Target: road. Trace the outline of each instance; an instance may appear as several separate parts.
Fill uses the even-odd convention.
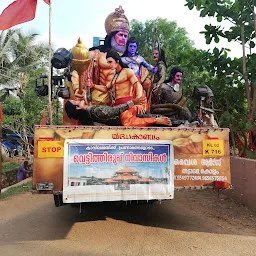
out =
[[[123,255],[133,255],[137,256],[150,255],[171,255],[180,256],[192,255],[199,256],[204,255],[238,256],[243,255],[256,256],[256,213],[234,202],[223,193],[218,197],[216,191],[210,190],[197,191],[189,190],[176,191],[175,200],[149,205],[115,205],[111,204],[83,205],[81,215],[79,209],[67,205],[56,209],[53,203],[52,195],[34,195],[27,193],[0,200],[0,251],[3,256],[18,256],[29,255],[43,256],[52,255],[56,256],[85,255],[95,256],[100,255],[108,256]]]

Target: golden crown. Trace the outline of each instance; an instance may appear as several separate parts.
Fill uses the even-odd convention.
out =
[[[118,31],[123,31],[128,33],[130,28],[129,27],[129,22],[127,18],[124,14],[124,11],[120,5],[118,9],[117,7],[114,12],[110,13],[107,17],[105,21],[105,29],[107,34],[110,34],[111,32]]]

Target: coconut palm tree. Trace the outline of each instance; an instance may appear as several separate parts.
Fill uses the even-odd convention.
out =
[[[12,46],[15,41],[16,31],[18,31],[14,29],[10,29],[6,31],[2,31],[0,34],[0,100],[1,102],[5,100],[11,93],[13,91],[17,89],[18,82],[20,82],[16,79],[16,75],[15,75],[11,72],[11,68],[12,57],[11,59]]]
[[[8,84],[8,88],[12,89],[10,83],[9,85],[10,80],[15,80],[15,76],[13,75],[11,70],[12,54],[12,46],[16,39],[15,37],[16,35],[17,30],[11,29],[10,29],[6,31],[2,31],[0,34],[0,84],[2,85],[0,90],[6,89],[2,86],[7,83]],[[17,79],[16,82],[18,81]]]
[[[6,31],[2,31],[0,35],[0,98],[3,99],[10,95],[11,93],[16,91],[16,95],[22,95],[17,89],[23,91],[26,85],[29,78],[29,75],[31,72],[39,67],[46,66],[47,57],[48,51],[48,47],[41,43],[36,42],[38,35],[37,33],[33,33],[25,34],[19,29],[13,30],[11,29]]]
[[[12,45],[15,40],[15,37],[17,30],[13,29],[10,29],[6,31],[5,30],[0,33],[0,62],[1,68],[6,67],[11,63],[11,57],[10,52],[11,54]]]
[[[16,35],[17,39],[16,40],[12,42],[12,65],[18,73],[22,72],[23,73],[28,73],[32,69],[39,68],[37,67],[45,64],[46,65],[48,60],[44,57],[47,57],[48,51],[48,46],[42,43],[38,43],[37,40],[39,34],[35,33],[24,34],[19,30],[17,30]]]

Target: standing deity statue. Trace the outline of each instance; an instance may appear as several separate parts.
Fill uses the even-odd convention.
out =
[[[151,103],[152,105],[159,104],[159,89],[166,79],[166,63],[164,51],[163,49],[154,49],[153,52],[153,56],[156,63],[156,67],[158,68],[158,71],[153,75],[152,80],[152,96]]]
[[[149,71],[153,73],[154,74],[158,71],[158,67],[154,67],[154,66],[146,62],[144,58],[138,53],[138,48],[139,46],[137,40],[133,37],[131,37],[127,42],[126,46],[126,50],[122,56],[122,61],[131,68],[134,72],[139,81],[142,85],[144,90],[144,95],[145,95],[147,99],[147,104],[146,102],[145,107],[149,112],[150,110],[150,105],[151,83],[151,79],[149,79]]]
[[[140,82],[141,80],[141,68],[144,67],[149,71],[156,73],[157,71],[157,67],[152,66],[151,64],[147,63],[143,57],[139,55],[138,50],[138,44],[137,40],[133,37],[132,37],[127,41],[126,48],[126,49],[123,55],[122,54],[122,59],[123,63],[127,64],[134,72]]]

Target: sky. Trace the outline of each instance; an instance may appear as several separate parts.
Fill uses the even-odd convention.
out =
[[[204,37],[200,32],[204,30],[204,25],[211,22],[216,24],[215,20],[211,20],[205,16],[205,18],[199,17],[200,12],[194,10],[190,10],[185,6],[186,0],[158,0],[154,2],[146,0],[134,1],[136,0],[99,0],[95,1],[89,0],[52,0],[52,41],[54,49],[62,47],[69,49],[73,47],[80,36],[84,45],[88,48],[92,47],[93,40],[93,36],[101,37],[105,37],[106,34],[104,26],[104,21],[108,14],[114,11],[114,9],[121,5],[125,12],[125,14],[129,20],[135,19],[141,22],[158,18],[158,17],[165,18],[170,21],[176,21],[178,26],[183,28],[187,31],[189,39],[194,42],[196,48],[205,50],[214,48],[217,44],[206,45]],[[25,33],[30,32],[35,32],[40,34],[40,41],[48,42],[49,6],[42,0],[38,0],[37,12],[34,20],[14,27],[21,28]],[[229,44],[221,40],[217,47],[227,47],[232,50],[230,54],[231,57],[240,57],[242,54],[242,47],[237,43]],[[10,4],[14,0],[0,0],[0,13]],[[221,23],[227,26],[229,23]]]

